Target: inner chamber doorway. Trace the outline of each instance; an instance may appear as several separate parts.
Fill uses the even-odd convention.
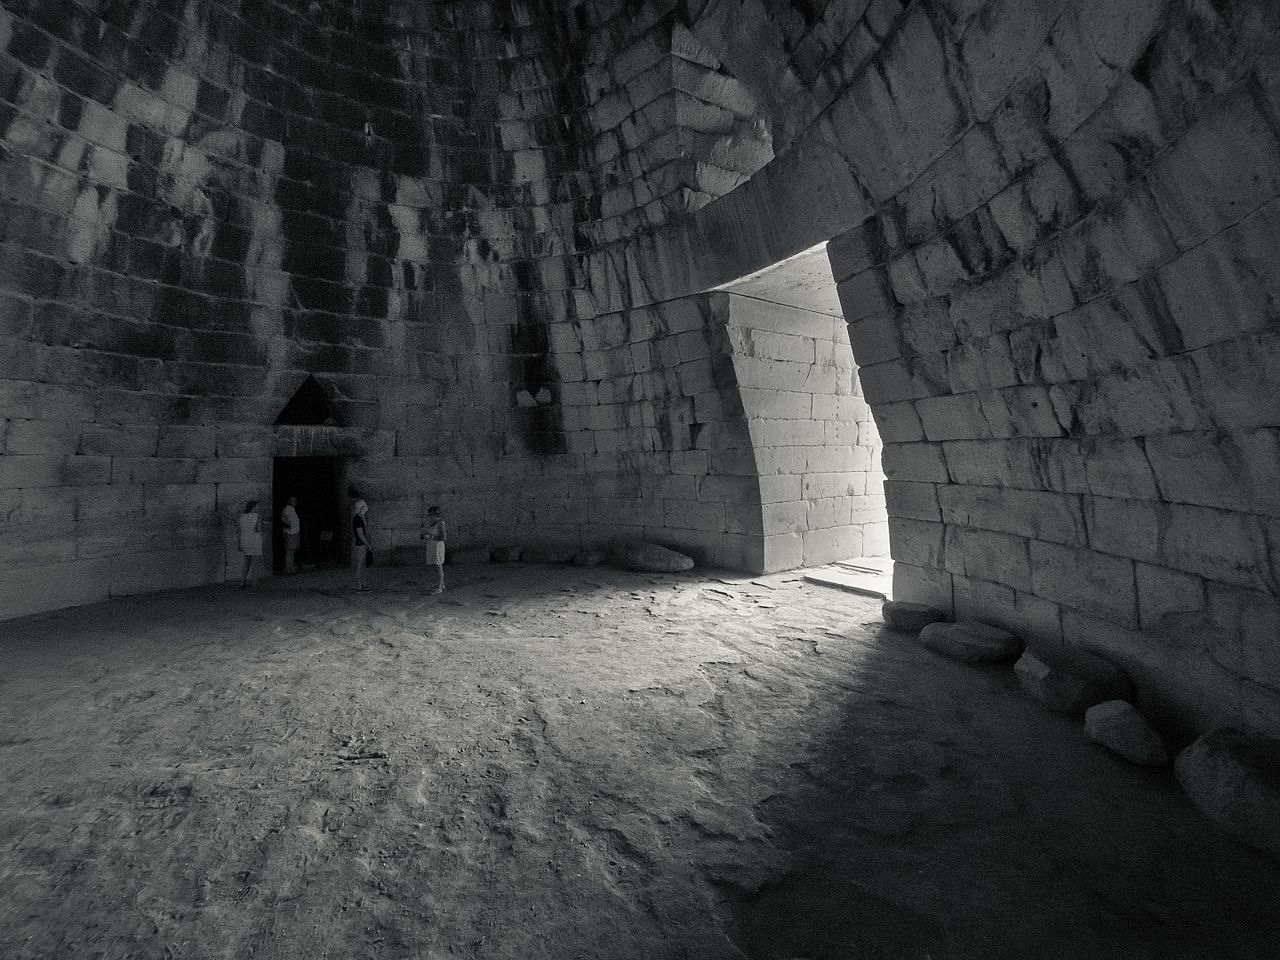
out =
[[[324,567],[344,564],[348,556],[349,540],[344,516],[346,467],[345,458],[331,456],[288,456],[275,458],[273,464],[272,492],[273,514],[272,520],[273,572],[282,573],[284,568],[284,536],[280,516],[288,497],[295,496],[298,501],[297,509],[301,525],[301,540],[296,560],[299,567]]]

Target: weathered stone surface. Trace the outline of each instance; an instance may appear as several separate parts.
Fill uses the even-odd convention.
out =
[[[1235,728],[1223,728],[1205,734],[1180,753],[1175,762],[1176,775],[1187,795],[1203,812],[1244,842],[1280,859],[1280,739],[1248,734]]]
[[[921,644],[934,651],[956,659],[968,662],[998,662],[1016,657],[1022,648],[1022,641],[1010,632],[999,627],[976,621],[962,621],[954,623],[930,623],[921,629],[919,639]]]
[[[683,572],[693,569],[694,563],[692,558],[663,546],[647,542],[627,541],[614,547],[614,556],[618,563],[626,569],[651,572]]]
[[[524,549],[521,545],[505,545],[493,548],[490,555],[490,559],[495,563],[513,563],[521,561]]]
[[[483,546],[475,546],[455,551],[446,551],[446,562],[456,564],[468,564],[489,563],[491,559],[491,548],[486,545]]]
[[[531,563],[567,564],[572,562],[577,552],[574,547],[547,545],[525,547],[520,558],[522,562]]]
[[[1047,653],[1042,650],[1027,650],[1015,665],[1014,670],[1024,690],[1051,710],[1076,715],[1081,714],[1091,707],[1108,700],[1126,699],[1132,695],[1132,686],[1126,674],[1118,667],[1103,658],[1080,651]]]
[[[1088,708],[1085,713],[1085,731],[1089,738],[1136,764],[1152,766],[1160,766],[1168,763],[1169,758],[1160,736],[1136,707],[1124,700],[1108,700]]]
[[[939,608],[924,604],[907,601],[895,601],[889,600],[882,605],[882,615],[888,627],[903,632],[917,634],[927,625],[948,619],[947,613]]]
[[[608,559],[608,555],[606,551],[598,548],[593,548],[577,551],[572,558],[572,563],[576,566],[588,567],[597,566],[603,563]]]

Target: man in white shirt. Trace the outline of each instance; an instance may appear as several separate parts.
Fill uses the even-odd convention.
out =
[[[280,515],[280,522],[283,527],[285,543],[285,574],[293,574],[297,572],[295,558],[300,542],[301,525],[299,516],[296,510],[297,502],[296,496],[289,496]]]

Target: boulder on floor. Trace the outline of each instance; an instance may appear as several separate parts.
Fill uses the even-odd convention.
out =
[[[1075,715],[1082,714],[1091,707],[1108,700],[1128,700],[1132,695],[1132,685],[1123,670],[1101,657],[1082,651],[1060,651],[1027,650],[1013,668],[1023,689],[1050,710]]]
[[[882,606],[882,617],[891,629],[907,633],[916,634],[929,624],[946,621],[949,615],[938,607],[913,602],[888,600]]]
[[[684,572],[693,568],[694,562],[691,557],[657,544],[637,541],[626,541],[615,546],[614,554],[616,561],[626,569],[636,571],[673,573]]]
[[[1014,634],[999,627],[977,621],[960,621],[955,623],[935,622],[927,624],[920,630],[919,639],[923,646],[951,658],[967,662],[998,662],[1016,657],[1022,648],[1022,643]]]
[[[521,556],[522,562],[531,563],[558,564],[570,564],[577,552],[576,547],[571,547],[552,545],[525,547]]]
[[[607,558],[607,554],[604,550],[597,548],[589,548],[577,552],[573,557],[572,561],[575,566],[586,567],[590,567],[597,566],[605,562]]]
[[[1085,716],[1085,730],[1089,739],[1104,746],[1133,763],[1150,766],[1163,766],[1169,759],[1160,736],[1136,707],[1125,700],[1116,699],[1102,702],[1087,709]]]
[[[491,554],[491,560],[496,563],[514,563],[520,561],[523,553],[523,547],[518,545],[506,545],[494,548]]]
[[[490,562],[491,552],[489,545],[475,546],[455,551],[446,551],[447,561],[454,564],[473,564]]]
[[[1252,734],[1233,728],[1222,728],[1203,735],[1179,754],[1175,762],[1175,772],[1186,794],[1199,809],[1242,841],[1280,860],[1280,740]]]

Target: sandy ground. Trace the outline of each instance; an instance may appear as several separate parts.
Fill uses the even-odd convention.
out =
[[[1010,670],[955,665],[881,628],[876,603],[783,576],[754,581],[713,575],[647,576],[604,570],[478,567],[452,570],[453,590],[427,597],[406,571],[373,570],[375,592],[351,594],[335,574],[308,574],[242,591],[231,586],[126,600],[0,625],[0,957],[151,958],[843,958],[1191,958],[1280,956],[1280,866],[1224,838],[1181,797],[1169,772],[1132,768],[1086,742],[1078,723],[1045,713],[1019,692]]]

